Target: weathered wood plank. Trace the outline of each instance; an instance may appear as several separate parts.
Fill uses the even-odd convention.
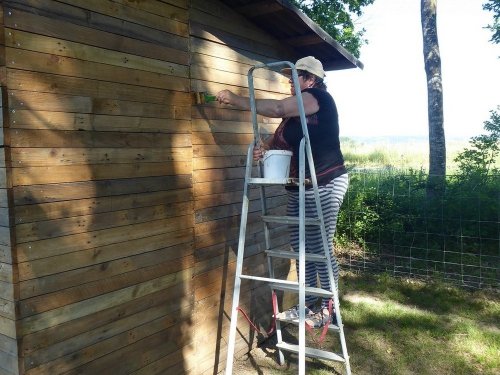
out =
[[[193,145],[193,157],[204,157],[227,156],[246,156],[248,149],[248,145]]]
[[[192,119],[192,132],[211,133],[223,133],[246,134],[253,134],[253,126],[251,122],[223,121],[199,118]],[[260,122],[258,124],[260,133],[264,135],[274,134],[277,125],[269,122]]]
[[[220,181],[215,181],[202,183],[198,183],[194,185],[194,193],[195,197],[206,195],[216,194],[221,193],[228,191],[234,191],[238,190],[243,191],[244,181],[243,179],[236,179],[238,180]]]
[[[16,315],[16,305],[13,301],[2,298],[0,298],[0,316],[2,316],[9,319],[16,320],[17,316]]]
[[[11,228],[7,227],[0,227],[0,246],[6,246],[4,247],[10,248],[11,244]]]
[[[201,170],[197,170],[193,172],[193,180],[195,183],[199,183],[215,181],[222,180],[228,180],[245,178],[245,168],[238,168],[211,169]],[[256,168],[253,168],[252,174],[257,177],[258,174]]]
[[[105,332],[108,326],[137,313],[143,312],[161,305],[172,308],[174,310],[178,308],[189,290],[192,290],[191,281],[186,279],[184,283],[179,283],[170,287],[146,295],[135,299],[122,301],[122,304],[90,314],[80,318],[73,320],[24,336],[20,340],[20,350],[26,355],[45,348],[49,348],[55,344],[74,339],[81,341],[80,345],[85,347],[86,342],[92,342],[94,335]]]
[[[135,314],[108,325],[103,329],[93,329],[88,333],[59,343],[51,347],[32,353],[25,361],[27,369],[35,369],[30,373],[58,373],[91,361],[105,354],[113,351],[113,344],[117,350],[165,329],[169,329],[190,316],[190,304],[185,301],[177,304],[163,304]],[[77,356],[69,355],[77,352],[81,354]],[[90,349],[91,344],[96,347]],[[128,339],[123,340],[126,335]]]
[[[169,353],[179,349],[191,343],[183,333],[182,327],[188,324],[189,319],[181,316],[176,316],[171,324],[171,328],[163,330],[161,328],[162,322],[155,322],[157,333],[151,334],[148,326],[144,327],[144,332],[139,328],[135,329],[128,333],[114,338],[114,343],[109,343],[104,342],[97,344],[95,349],[92,348],[91,355],[95,358],[97,353],[105,352],[110,354],[96,359],[78,368],[65,372],[69,375],[81,374],[82,372],[98,373],[101,368],[112,368],[119,373],[123,373],[140,368],[159,358],[165,353]],[[132,337],[128,341],[132,343],[126,347],[126,339],[130,336]],[[113,350],[118,346],[120,350]],[[38,374],[45,374],[44,371]],[[62,363],[67,367],[67,363]],[[109,349],[105,347],[109,345]],[[148,334],[149,336],[143,337]]]
[[[10,246],[7,246],[3,244],[0,244],[0,261],[1,263],[5,263],[12,264],[13,260],[12,255],[12,250]]]
[[[44,312],[104,294],[135,285],[148,281],[192,267],[193,261],[193,255],[166,261],[158,260],[154,263],[142,268],[96,281],[79,285],[28,299],[19,301],[19,317],[23,318]],[[63,277],[60,282],[64,282]]]
[[[192,53],[191,56],[191,65],[195,65],[201,68],[205,67],[212,68],[216,67],[219,70],[242,75],[247,76],[249,69],[255,65],[256,61],[249,60],[251,63],[244,63],[239,60],[236,61],[228,58],[224,55],[214,56],[206,54]],[[277,72],[267,69],[257,69],[253,71],[253,76],[260,79],[271,80],[281,84],[283,88],[289,86],[289,78]],[[213,47],[216,48],[224,48],[224,42],[221,46]],[[290,91],[282,92],[288,95]],[[208,46],[204,46],[204,48],[209,48]],[[246,53],[248,57],[248,52],[246,52]]]
[[[58,219],[86,215],[94,215],[106,212],[147,207],[164,204],[170,204],[190,201],[192,198],[192,193],[190,189],[177,189],[169,191],[165,191],[137,194],[122,195],[107,197],[99,197],[92,199],[85,199],[46,203],[35,205],[17,205],[15,208],[15,222],[19,224],[41,221]]]
[[[11,283],[13,283],[13,268],[12,264],[4,263],[0,263],[0,282]]]
[[[14,301],[14,285],[10,282],[6,282],[0,281],[0,298],[10,301]]]
[[[113,99],[171,105],[190,106],[192,102],[192,98],[190,94],[186,92],[172,91],[161,89],[125,84],[71,77],[54,74],[37,73],[14,69],[7,69],[7,84],[11,87],[19,88],[37,92],[41,92],[79,96],[86,96],[94,98],[109,99]]]
[[[124,67],[153,72],[187,78],[188,76],[188,70],[187,66],[166,61],[159,60],[106,49],[60,39],[38,35],[13,29],[6,28],[6,33],[7,37],[5,42],[7,47],[27,49],[38,52],[79,59],[92,62],[103,63],[115,66]]]
[[[218,26],[214,27],[194,21],[190,23],[190,31],[191,37],[195,37],[208,42],[225,45],[238,52],[246,55],[246,59],[253,59],[256,61],[249,65],[253,65],[257,62],[265,63],[282,60],[295,60],[292,50],[281,44],[277,44],[275,40],[273,45],[265,45],[251,39],[251,36],[242,36],[222,31]],[[249,60],[243,60],[246,64]],[[280,55],[279,51],[285,52]]]
[[[10,113],[11,123],[11,128],[60,130],[97,131],[135,132],[178,133],[189,133],[190,129],[190,124],[189,120],[125,116],[107,115],[101,115],[85,113],[56,112],[16,109],[15,113]]]
[[[14,29],[72,41],[78,43],[87,44],[108,49],[161,60],[169,61],[180,64],[188,65],[189,59],[187,43],[188,39],[172,35],[168,38],[172,46],[170,47],[140,40],[129,38],[109,32],[102,31],[72,23],[67,20],[62,21],[51,17],[45,17],[31,13],[18,10],[11,10],[8,17],[5,18],[7,27]]]
[[[149,72],[126,67],[121,67],[95,62],[91,62],[69,57],[59,56],[50,54],[11,48],[6,48],[6,55],[8,56],[9,66],[13,68],[53,74],[106,81],[112,80],[114,82],[131,85],[181,91],[189,91],[189,80],[185,78],[153,72]],[[18,83],[12,87],[19,87]]]
[[[118,165],[111,164],[99,165],[37,167],[13,168],[13,186],[26,185],[43,184],[64,183],[82,181],[131,178],[135,178],[184,174],[189,174],[192,169],[191,162],[181,161],[177,162],[149,163],[120,164]]]
[[[12,131],[11,142],[11,147],[29,148],[34,147],[41,148],[39,147],[61,148],[65,149],[70,148],[84,148],[78,151],[85,152],[85,148],[148,148],[168,149],[179,148],[191,148],[191,134],[178,134],[174,135],[162,133],[143,133],[139,134],[135,133],[113,132],[81,131],[28,130],[26,129],[17,129]]]
[[[247,146],[254,141],[254,134],[245,134],[223,133],[205,133],[197,132],[192,135],[192,144],[209,145],[237,144],[242,144]]]
[[[211,67],[192,65],[191,68],[191,77],[195,79],[221,83],[228,85],[242,87],[247,87],[248,83],[247,75],[232,73]],[[258,78],[254,78],[254,88],[257,90],[264,90],[270,92],[274,92],[282,94],[282,92],[284,85],[277,82],[267,80]],[[268,97],[272,96],[269,92]]]
[[[187,23],[189,19],[187,9],[187,1],[183,1],[181,9],[177,6],[173,6],[165,2],[152,0],[135,2],[127,0],[114,0],[114,2],[118,3],[125,6],[129,6],[138,10],[139,10],[157,15],[182,22]]]
[[[86,97],[65,95],[48,93],[40,93],[25,91],[11,90],[9,100],[9,108],[11,112],[20,109],[56,111],[65,112],[73,112],[90,113],[108,115],[119,115],[139,117],[145,117],[168,118],[186,120],[191,119],[191,107],[153,104],[128,101],[124,101],[113,99],[98,99]]]
[[[89,255],[79,250],[90,250],[94,253],[90,258],[92,264],[108,260],[108,251],[112,252],[121,247],[125,253],[130,241],[143,238],[147,241],[149,237],[167,233],[171,233],[168,237],[174,240],[179,237],[183,239],[190,233],[182,230],[194,227],[192,214],[181,217],[171,218],[121,227],[105,229],[89,233],[78,234],[26,243],[19,243],[18,247],[19,273],[25,275],[20,280],[31,278],[27,276],[41,277],[43,273],[37,274],[33,268],[47,266],[45,273],[50,271],[50,257],[66,255],[68,263],[59,265],[54,264],[51,274],[74,268],[79,264],[78,259],[88,259]],[[46,259],[40,264],[32,263],[36,259]],[[77,254],[69,254],[73,252],[80,252]],[[75,267],[69,265],[74,263]]]
[[[14,201],[15,205],[19,205],[62,201],[66,200],[91,198],[109,196],[115,196],[123,194],[134,194],[167,191],[178,189],[188,188],[192,186],[191,175],[176,175],[174,176],[146,177],[147,178],[88,181],[58,184],[36,185],[17,187],[13,188]]]
[[[2,334],[3,335],[8,337],[12,339],[16,339],[17,338],[16,325],[14,320],[0,316],[0,338]]]
[[[82,233],[127,225],[130,225],[173,217],[188,215],[192,210],[193,202],[181,202],[179,203],[165,203],[161,205],[122,210],[103,213],[43,221],[16,225],[15,229],[17,244],[21,243],[34,241],[79,233]]]
[[[173,34],[184,36],[188,36],[188,30],[186,22],[181,22],[151,13],[140,9],[128,6],[117,6],[113,1],[107,0],[64,0],[63,2],[83,9],[87,9],[95,12],[123,20],[139,24]],[[176,18],[187,17],[186,11],[179,9],[172,14],[176,14]],[[129,1],[127,5],[131,4]]]
[[[164,289],[179,283],[184,282],[192,277],[192,269],[187,269],[149,281],[113,292],[101,295],[40,314],[23,319],[23,323],[19,328],[19,334],[23,336],[35,332],[60,324],[109,308],[120,305],[124,301],[132,300]]]
[[[17,356],[14,356],[10,354],[4,352],[0,350],[0,375],[15,375],[19,374],[18,369],[18,361]]]
[[[242,156],[211,157],[200,157],[193,159],[193,171],[200,170],[218,168],[246,167],[246,156],[240,155]]]
[[[193,254],[192,237],[191,232],[185,231],[185,236],[180,235],[175,238],[166,235],[152,236],[152,238],[130,241],[134,243],[125,247],[121,253],[116,252],[112,253],[110,249],[107,249],[107,257],[100,259],[101,263],[92,264],[87,266],[87,262],[83,261],[84,266],[71,270],[55,274],[19,282],[19,298],[23,300],[49,293],[53,293],[65,288],[69,288],[110,278],[145,267],[158,263],[159,261],[164,262],[173,260]],[[61,285],[61,280],[64,280],[64,285]]]
[[[257,27],[247,19],[237,13],[228,7],[226,7],[219,3],[215,4],[201,0],[193,0],[190,19],[195,22],[215,28],[231,34],[247,38],[264,45],[274,46],[279,48],[276,40],[262,30]],[[209,11],[212,7],[217,7],[217,14]],[[229,17],[232,22],[226,22]]]
[[[140,148],[125,148],[121,149],[115,148],[13,148],[11,153],[13,165],[17,167],[52,166],[64,165],[99,164],[118,164],[135,163],[139,161],[148,163],[155,162],[157,163],[175,161],[190,161],[192,156],[191,148],[152,149]]]
[[[173,44],[178,39],[185,39],[175,34],[175,28],[171,28],[166,31],[164,31],[146,26],[133,22],[74,6],[69,1],[67,5],[59,1],[47,0],[24,0],[21,2],[9,3],[16,9],[32,12],[51,18],[55,18],[60,19],[91,28],[141,40],[152,42],[156,44],[180,49],[182,45]],[[173,25],[167,21],[166,24],[167,28]],[[166,3],[173,4],[170,1]]]
[[[130,373],[132,375],[149,375],[172,374],[191,374],[185,359],[189,354],[192,350],[192,349],[184,347],[184,350],[178,350],[166,355],[155,361],[134,372]]]

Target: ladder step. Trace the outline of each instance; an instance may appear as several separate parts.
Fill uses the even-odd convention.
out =
[[[280,318],[278,313],[276,320],[277,320],[284,323],[292,324],[297,326],[300,324],[298,316],[297,318]],[[329,324],[328,329],[330,331],[339,332],[340,330],[338,326],[333,324]],[[324,328],[322,327],[320,328],[313,328],[322,330]]]
[[[247,181],[249,185],[258,185],[262,186],[271,185],[294,186],[299,186],[299,182],[300,182],[298,178],[284,178],[280,179],[270,178],[251,178],[247,180]],[[306,186],[311,186],[312,184],[311,180],[306,178],[305,183]]]
[[[268,256],[279,258],[294,259],[298,259],[299,257],[299,253],[294,251],[288,250],[279,250],[271,249],[264,252],[266,252]],[[326,256],[322,255],[307,253],[305,255],[306,261],[319,262],[326,262]]]
[[[298,289],[298,283],[295,281],[291,281],[279,279],[262,277],[249,275],[242,274],[240,277],[242,279],[258,281],[272,283],[271,285],[281,285],[282,288],[297,287]],[[283,290],[277,287],[273,289]]]
[[[271,283],[270,286],[273,289],[289,292],[299,293],[299,285],[295,282],[289,282],[279,281],[281,282]],[[325,289],[309,287],[305,287],[305,291],[306,295],[313,295],[325,298],[329,298],[333,297],[333,293]]]
[[[267,216],[262,216],[262,220],[266,222],[276,223],[298,225],[299,223],[299,219],[298,217],[290,216],[273,216],[265,215]],[[305,225],[314,225],[318,226],[322,224],[319,218],[305,218]]]
[[[344,363],[346,361],[342,355],[331,352],[326,351],[308,347],[305,347],[305,353],[306,357],[315,358],[333,361],[340,362]],[[290,343],[281,342],[276,345],[279,349],[294,353],[299,353],[299,345],[289,344]]]

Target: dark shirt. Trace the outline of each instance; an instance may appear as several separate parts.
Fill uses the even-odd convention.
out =
[[[318,185],[325,185],[333,179],[347,172],[344,165],[343,156],[340,149],[338,115],[336,106],[333,98],[327,91],[315,88],[309,88],[301,92],[308,92],[314,96],[318,102],[319,106],[319,111],[312,115],[306,116],[307,125],[315,167]],[[275,132],[271,148],[276,149],[285,149],[293,152],[290,172],[290,177],[294,177],[298,178],[299,154],[299,148],[303,135],[300,119],[300,117],[285,118]],[[306,159],[306,178],[310,178],[310,174]]]

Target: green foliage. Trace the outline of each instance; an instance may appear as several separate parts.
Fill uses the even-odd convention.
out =
[[[372,4],[375,0],[293,0],[291,1],[315,22],[319,25],[331,36],[355,56],[359,57],[361,46],[367,42],[363,37],[365,30],[356,31],[352,17],[355,16],[361,16],[363,7]]]
[[[493,24],[487,26],[487,28],[491,30],[493,34],[490,41],[495,44],[500,44],[500,0],[489,0],[483,4],[483,9],[489,11],[493,12]]]
[[[496,167],[498,160],[500,149],[500,117],[500,105],[496,111],[491,111],[491,116],[489,121],[485,121],[484,128],[488,133],[471,138],[470,143],[470,148],[467,148],[454,159],[458,164],[459,172],[459,176],[462,180],[465,179],[484,180],[488,175],[500,173]]]

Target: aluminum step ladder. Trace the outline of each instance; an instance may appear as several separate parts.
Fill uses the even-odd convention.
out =
[[[349,359],[344,334],[340,311],[337,285],[333,275],[330,250],[322,213],[318,188],[302,99],[302,95],[296,95],[303,134],[299,151],[299,178],[270,179],[263,178],[262,163],[259,162],[260,177],[252,177],[253,151],[260,139],[257,117],[253,77],[254,70],[265,68],[270,69],[282,67],[290,67],[292,71],[292,79],[295,87],[299,87],[298,74],[293,63],[286,61],[263,64],[258,64],[248,70],[248,85],[250,93],[250,102],[254,135],[254,142],[249,145],[246,163],[246,168],[238,246],[233,296],[225,375],[232,375],[234,357],[240,290],[242,280],[250,280],[268,283],[273,291],[277,290],[298,293],[299,299],[299,319],[276,319],[276,325],[277,345],[280,365],[284,362],[283,350],[298,354],[299,375],[305,375],[305,357],[318,358],[343,363],[347,375],[351,374]],[[306,346],[305,307],[305,297],[307,293],[325,298],[332,298],[337,324],[330,324],[327,331],[336,332],[339,336],[342,352],[339,354]],[[262,219],[264,223],[264,231],[269,277],[255,276],[242,273],[245,247],[246,231],[249,208],[249,195],[251,187],[259,187],[262,207]],[[266,204],[265,186],[285,185],[299,186],[299,217],[281,216],[269,216]],[[269,223],[278,223],[299,226],[299,252],[272,248]],[[318,288],[305,287],[305,261],[325,262],[327,265],[331,291]],[[299,282],[274,278],[273,258],[285,258],[298,260]],[[305,242],[305,225],[315,225],[321,228],[324,255],[310,254],[306,253]],[[305,191],[306,183],[312,184],[318,216],[318,218],[305,218]],[[282,342],[281,323],[291,323],[299,326],[299,345]],[[306,180],[305,176],[306,157],[310,170],[311,180]]]

